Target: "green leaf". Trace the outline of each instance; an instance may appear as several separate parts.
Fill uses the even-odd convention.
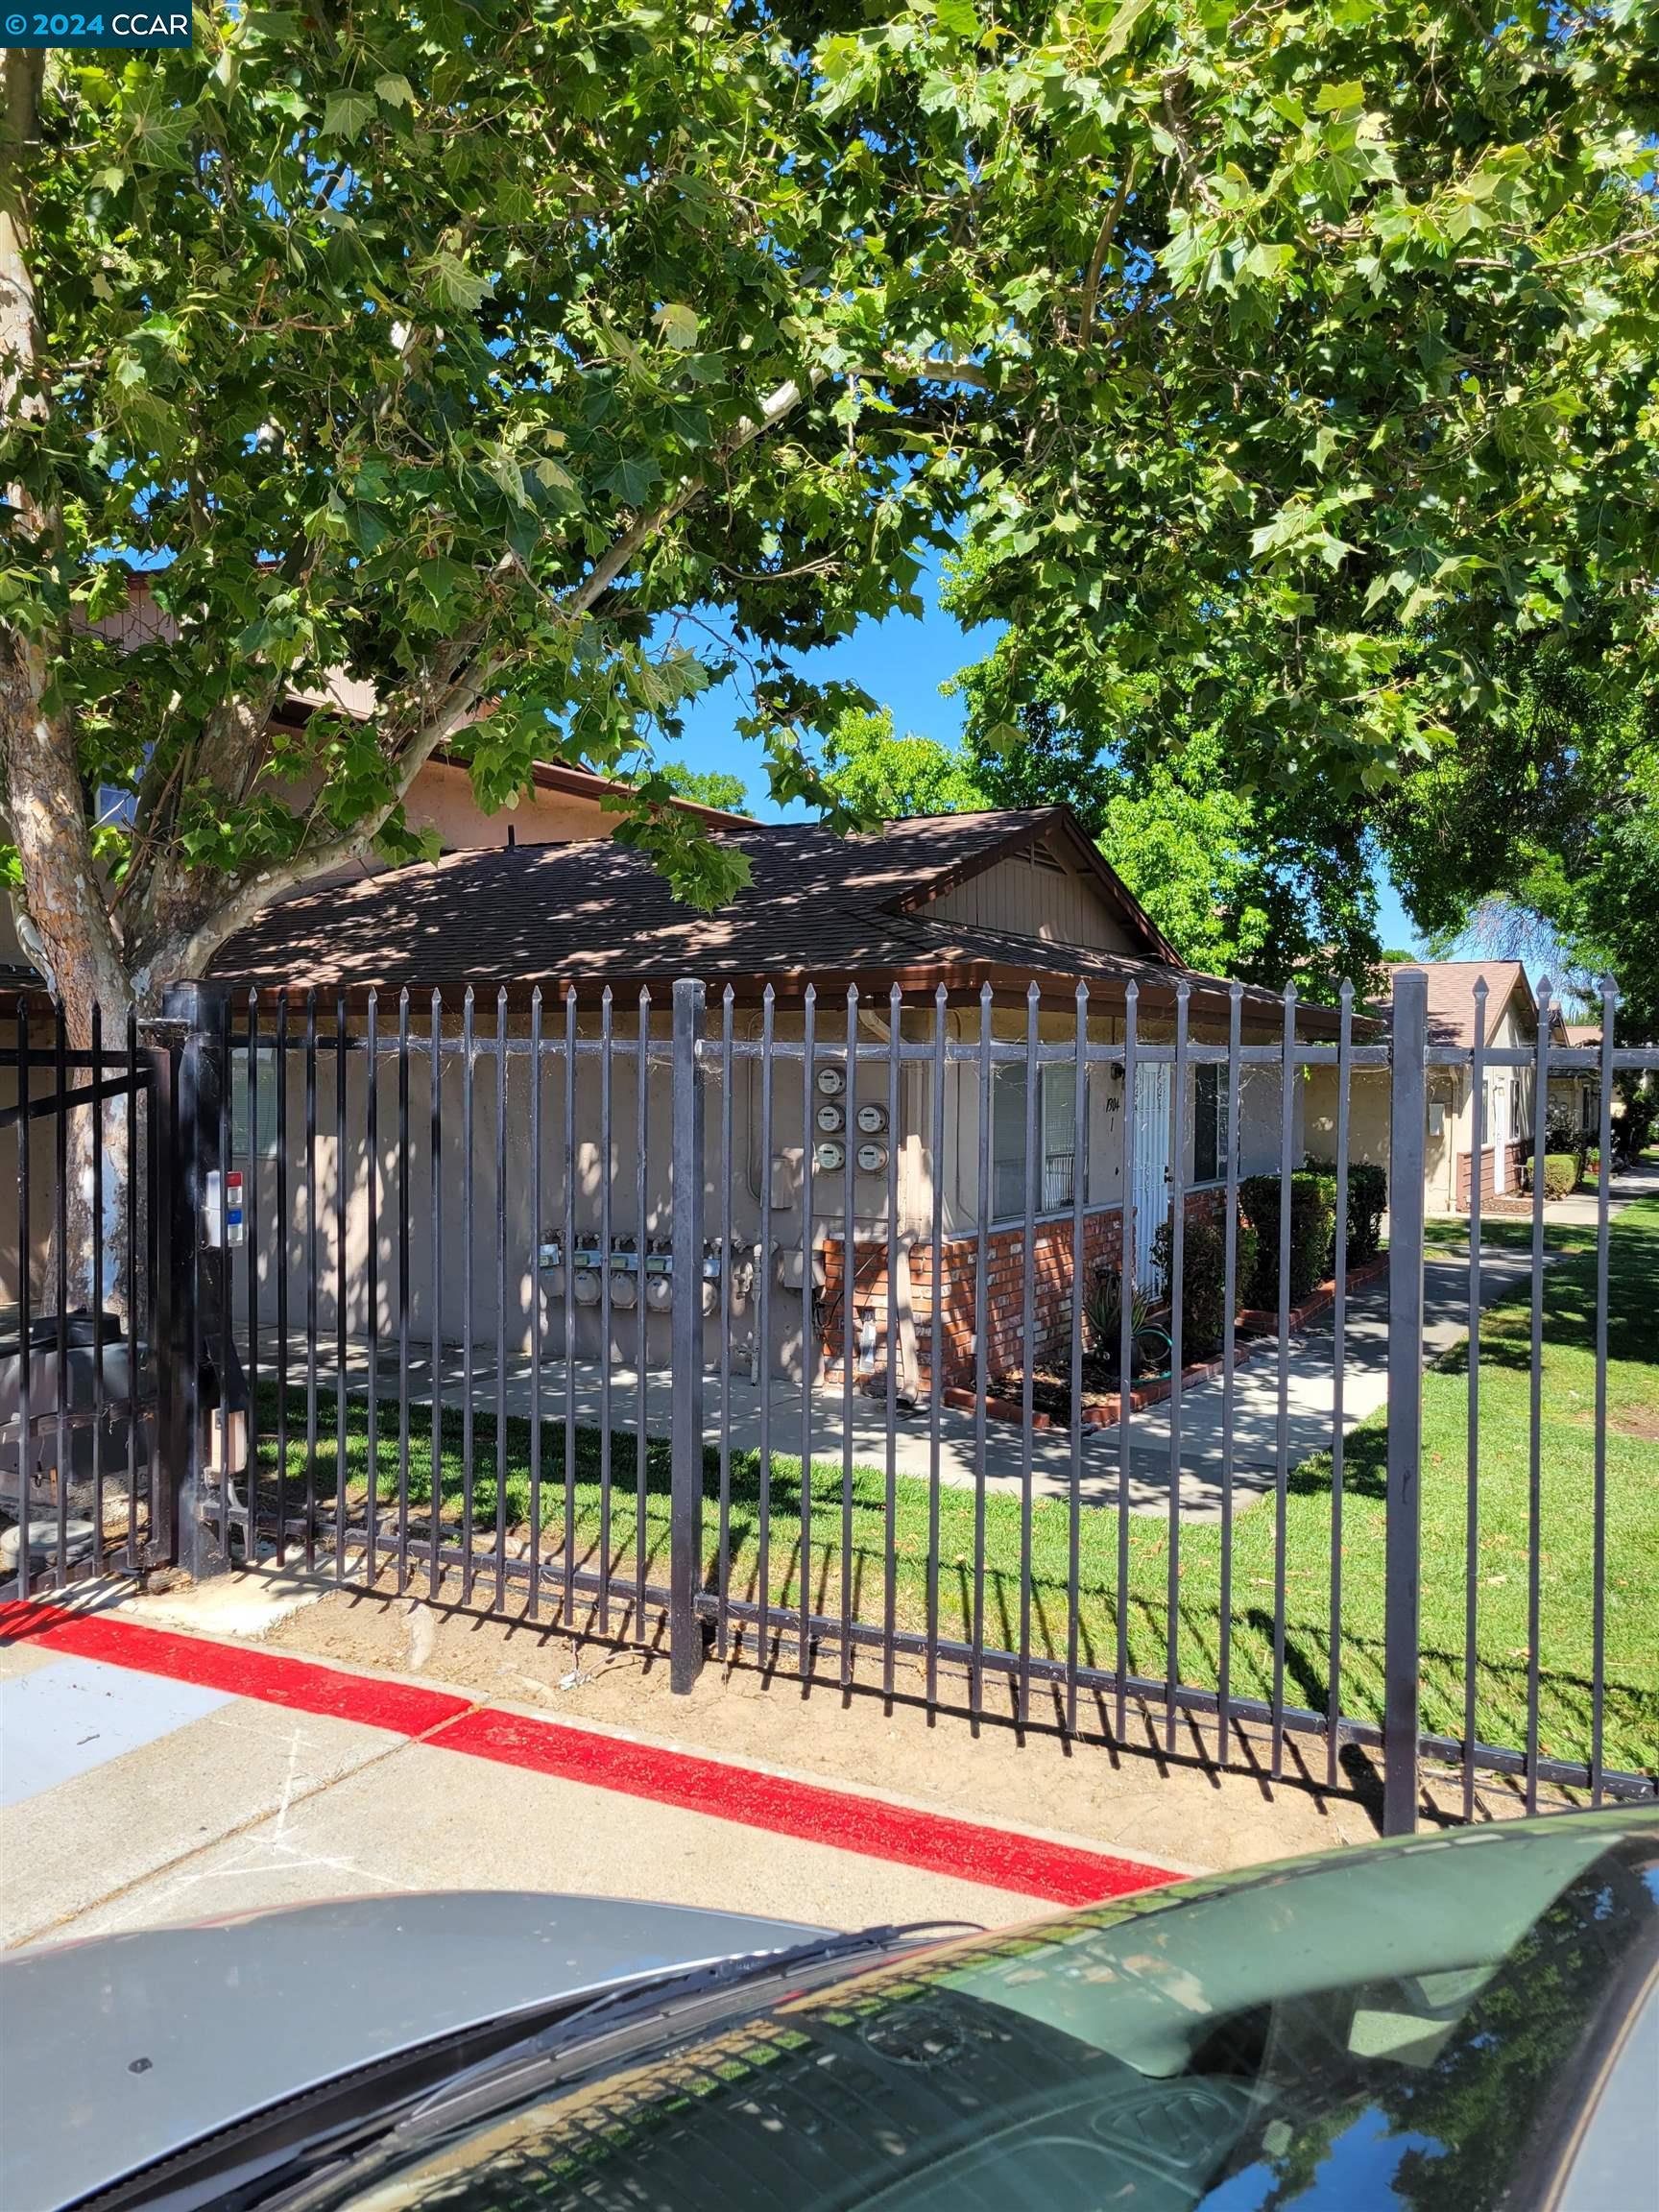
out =
[[[361,92],[343,89],[331,92],[326,97],[320,137],[349,142],[376,119],[377,108],[374,97]]]
[[[1107,59],[1115,58],[1123,52],[1137,25],[1153,0],[1119,0],[1101,49]]]
[[[698,344],[700,323],[696,313],[690,306],[677,302],[666,302],[656,310],[653,321],[665,342],[673,349],[685,352],[692,351]]]
[[[655,463],[643,457],[626,457],[619,460],[603,480],[602,488],[611,492],[626,506],[637,509],[642,508],[660,478],[660,471]]]
[[[454,252],[443,251],[433,255],[427,266],[427,274],[438,299],[445,307],[463,314],[472,314],[494,290],[493,280],[473,271]]]

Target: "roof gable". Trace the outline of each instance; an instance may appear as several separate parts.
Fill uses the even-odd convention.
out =
[[[1503,1014],[1514,1004],[1523,1026],[1536,1031],[1537,1005],[1524,965],[1518,961],[1415,963],[1428,978],[1428,1008],[1431,1041],[1445,1046],[1471,1047],[1474,1042],[1478,986],[1483,981],[1486,987],[1484,1037],[1489,1044]]]

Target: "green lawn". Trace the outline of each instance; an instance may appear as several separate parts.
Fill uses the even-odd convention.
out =
[[[1482,1217],[1480,1238],[1483,1249],[1526,1252],[1531,1249],[1533,1232],[1531,1220],[1516,1214]],[[1453,1217],[1432,1217],[1425,1223],[1425,1242],[1431,1254],[1455,1251],[1461,1256],[1468,1252],[1468,1221]],[[1595,1248],[1596,1235],[1595,1225],[1546,1221],[1545,1245],[1547,1253],[1561,1254]]]
[[[1630,1208],[1613,1226],[1608,1439],[1605,1757],[1610,1767],[1649,1770],[1659,1755],[1659,1200]],[[1586,1759],[1590,1738],[1595,1253],[1575,1247],[1546,1277],[1541,1554],[1542,1746],[1552,1756]],[[1486,1312],[1481,1348],[1479,1731],[1487,1742],[1519,1745],[1526,1740],[1529,1313],[1525,1295]],[[1422,1584],[1424,1726],[1455,1736],[1462,1727],[1467,1363],[1462,1348],[1425,1379]],[[1349,1436],[1345,1478],[1342,1707],[1351,1717],[1380,1717],[1382,1681],[1384,1433],[1380,1419]],[[1313,1459],[1292,1476],[1287,1515],[1286,1697],[1322,1709],[1328,1686],[1331,1485],[1329,1459]],[[1238,1513],[1234,1533],[1231,1634],[1235,1692],[1265,1696],[1271,1682],[1274,1523],[1270,1499]],[[1220,1642],[1219,1530],[1188,1527],[1180,1540],[1179,1667],[1185,1681],[1214,1686]],[[1127,1629],[1131,1670],[1156,1678],[1166,1671],[1166,1526],[1157,1519],[1131,1520]],[[1080,1514],[1079,1646],[1085,1661],[1111,1666],[1116,1652],[1117,1514],[1093,1508]],[[1031,1518],[1033,1648],[1062,1656],[1067,1647],[1070,1515],[1064,1501],[1039,1501]],[[987,1499],[985,1597],[988,1640],[1011,1648],[1019,1637],[1021,1528],[1017,1500]],[[858,1618],[878,1623],[884,1610],[884,1476],[861,1467],[854,1475],[854,1602]],[[927,1486],[904,1478],[897,1484],[895,1605],[902,1625],[926,1624],[928,1550]],[[941,1632],[963,1635],[972,1602],[974,1495],[947,1488],[939,1499]],[[840,1610],[840,1463],[813,1462],[812,1609],[832,1616]],[[799,1461],[773,1455],[770,1596],[781,1609],[800,1602]],[[757,1594],[758,1463],[752,1453],[733,1461],[731,1535],[733,1593]],[[615,1573],[631,1574],[636,1533],[634,1441],[613,1436],[611,1543]],[[598,1432],[581,1432],[576,1456],[576,1551],[583,1566],[597,1567],[599,1540]],[[647,1458],[646,1536],[652,1577],[666,1582],[667,1446],[653,1444]],[[562,1427],[544,1424],[542,1522],[556,1550],[565,1515]],[[529,1423],[508,1420],[507,1515],[515,1527],[529,1517]],[[493,1527],[495,1441],[493,1420],[475,1416],[474,1523]],[[462,1417],[445,1412],[442,1449],[442,1518],[460,1526]],[[430,1412],[417,1409],[411,1447],[411,1502],[423,1527],[430,1474]],[[368,1479],[365,1407],[349,1407],[348,1494],[360,1500]],[[335,1408],[321,1407],[317,1490],[332,1495]],[[396,1486],[397,1440],[383,1413],[378,1457],[381,1514]],[[265,1479],[276,1477],[270,1393],[260,1411]],[[710,1452],[707,1533],[713,1578],[715,1459]],[[290,1431],[290,1484],[303,1480],[304,1442]]]

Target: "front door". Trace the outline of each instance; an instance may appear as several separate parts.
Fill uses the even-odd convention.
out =
[[[1166,1063],[1138,1064],[1136,1073],[1133,1180],[1135,1273],[1137,1286],[1160,1293],[1165,1286],[1162,1270],[1152,1262],[1151,1241],[1168,1214],[1169,1196],[1171,1067]]]
[[[1506,1190],[1506,1158],[1508,1139],[1508,1086],[1498,1081],[1491,1086],[1491,1116],[1490,1140],[1494,1152],[1493,1187],[1495,1194],[1503,1195]]]

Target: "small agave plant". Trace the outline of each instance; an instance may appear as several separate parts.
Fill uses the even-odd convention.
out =
[[[1120,1273],[1110,1266],[1095,1270],[1084,1297],[1084,1334],[1092,1352],[1115,1368],[1120,1356],[1122,1312]],[[1129,1315],[1131,1343],[1135,1344],[1149,1325],[1155,1305],[1150,1293],[1141,1288],[1132,1293]]]

